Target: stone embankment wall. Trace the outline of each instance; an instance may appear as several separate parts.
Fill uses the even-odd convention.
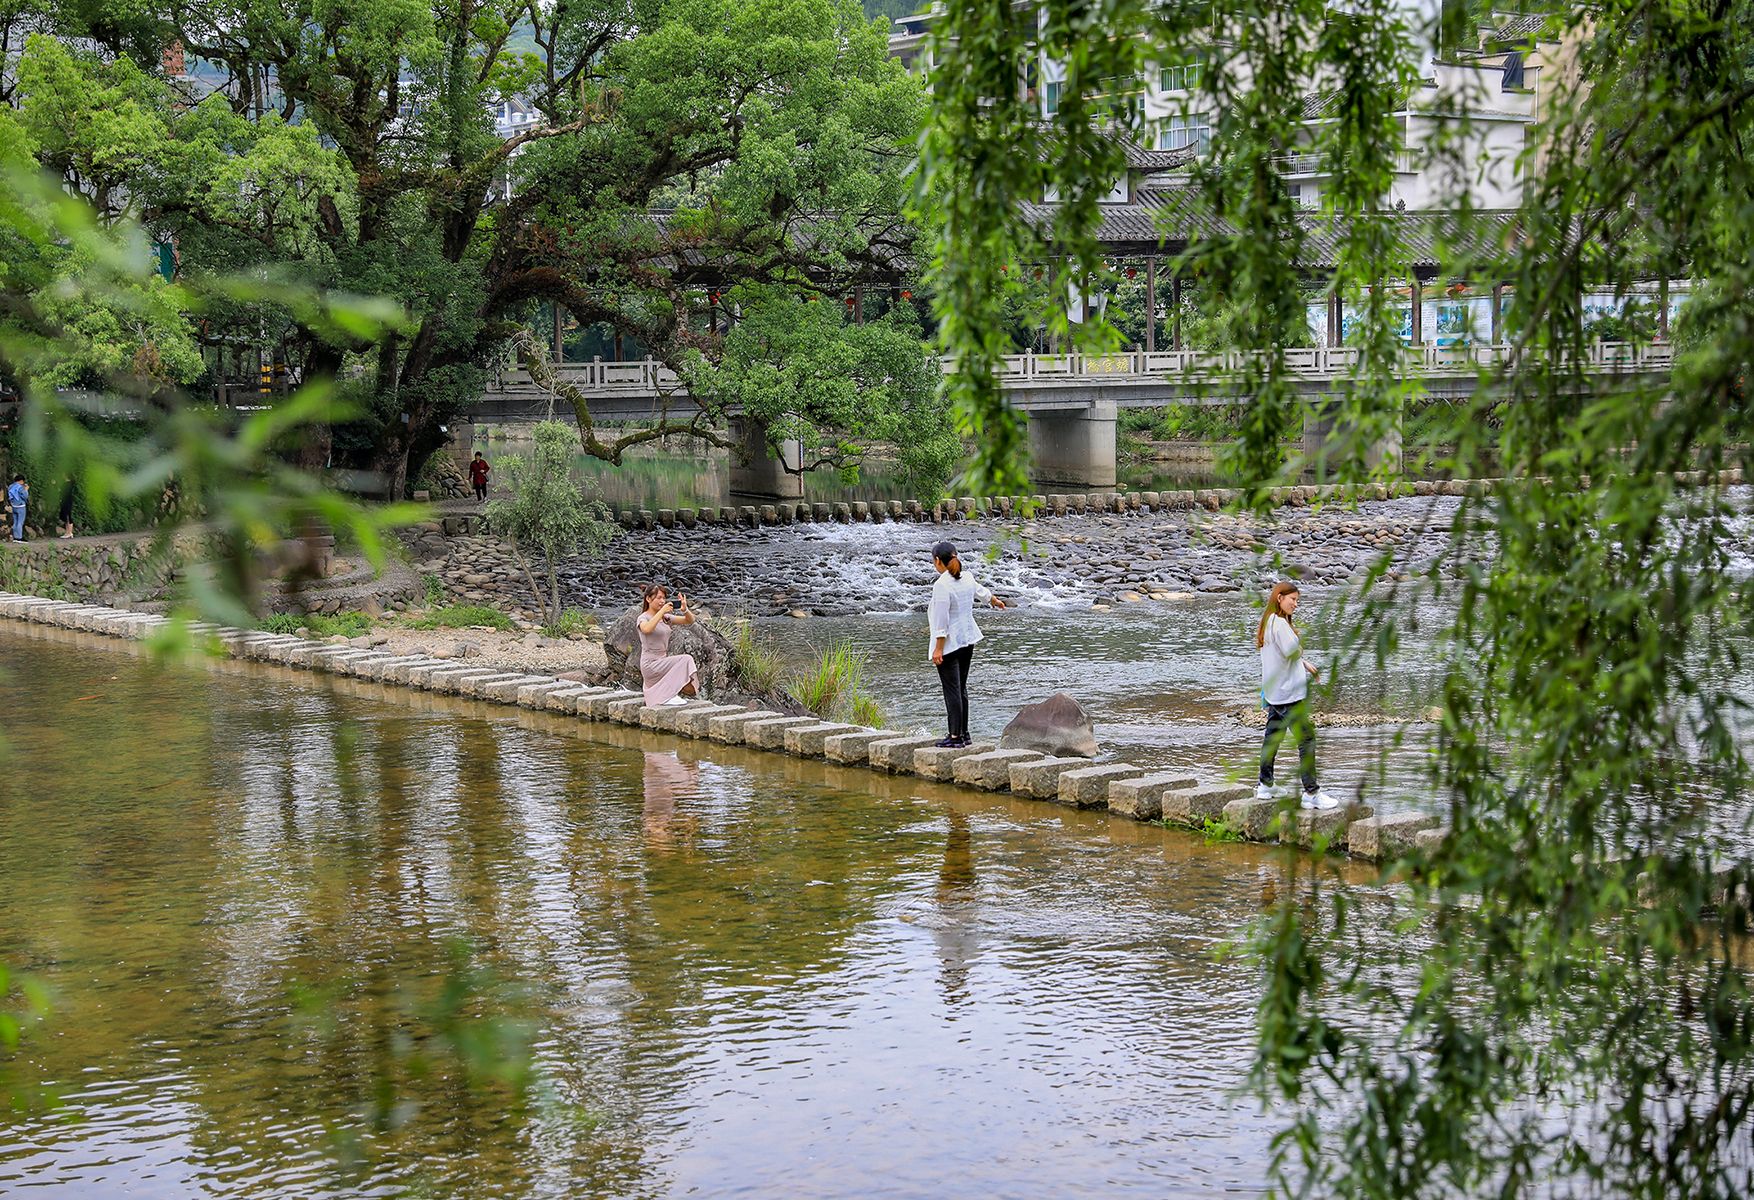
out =
[[[66,540],[46,538],[0,547],[0,589],[49,597],[95,603],[113,603],[124,598],[144,596],[161,588],[181,566],[199,555],[203,542],[199,535],[187,534],[176,537],[168,546],[157,546],[151,532]]]
[[[1218,824],[1232,836],[1256,842],[1277,842],[1369,859],[1391,860],[1412,849],[1435,845],[1446,833],[1430,815],[1408,811],[1380,817],[1359,805],[1322,812],[1301,811],[1292,800],[1255,800],[1251,786],[1226,779],[1216,767],[1209,773],[1158,770],[995,747],[992,743],[942,749],[931,738],[704,700],[678,706],[648,708],[639,692],[572,682],[553,676],[466,665],[450,660],[196,623],[188,628],[218,653],[232,657],[561,714],[585,722],[612,722],[653,731],[653,735],[709,740],[927,779],[985,791],[1006,792],[1080,810],[1106,810],[1117,817],[1182,826],[1210,833]],[[0,618],[136,640],[146,639],[169,623],[165,616],[0,592]]]

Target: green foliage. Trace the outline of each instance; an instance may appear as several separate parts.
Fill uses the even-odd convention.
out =
[[[211,293],[197,314],[146,263],[152,249],[142,239],[129,250],[137,267],[101,297],[45,292],[38,302],[75,336],[37,374],[96,383],[122,369],[181,384],[253,381],[259,362],[281,363],[306,380],[347,377],[350,413],[318,428],[310,458],[381,470],[394,497],[519,336],[545,344],[558,307],[584,330],[616,333],[680,370],[697,353],[717,363],[721,340],[703,329],[707,288],[773,287],[833,304],[856,281],[884,282],[908,235],[899,222],[906,154],[923,120],[921,87],[886,55],[884,36],[851,0],[683,0],[624,13],[593,4],[541,10],[507,0],[450,9],[385,0],[288,14],[267,0],[243,0],[229,8],[148,6],[97,38],[79,6],[46,6],[9,28],[39,30],[5,66],[13,109],[0,106],[0,157],[37,162],[92,203],[101,223],[138,223],[177,246],[179,285],[226,274],[321,287],[338,285],[394,299],[412,319],[391,337],[313,316],[271,289]],[[216,93],[195,104],[158,71],[160,51],[174,41],[194,60],[223,64],[245,94]],[[39,242],[21,260],[52,280],[84,270],[81,247]],[[537,109],[540,124],[508,140],[495,133],[487,113],[514,95]],[[581,420],[586,449],[617,461],[626,436],[603,441]],[[665,424],[713,440],[722,412]]]
[[[788,682],[787,691],[803,707],[826,720],[852,720],[856,723],[880,726],[883,722],[881,709],[865,690],[868,655],[858,650],[847,639],[840,639],[819,652],[811,665]]]
[[[1754,611],[1729,549],[1747,504],[1725,488],[1728,470],[1750,466],[1745,384],[1754,353],[1754,272],[1745,247],[1754,219],[1754,22],[1746,0],[1717,7],[1686,1],[1567,9],[1553,23],[1577,47],[1576,72],[1543,76],[1542,120],[1521,163],[1527,190],[1514,238],[1480,216],[1465,186],[1476,174],[1464,138],[1439,138],[1435,174],[1453,183],[1434,233],[1446,275],[1506,281],[1517,296],[1506,323],[1517,361],[1487,369],[1453,419],[1431,412],[1429,467],[1522,480],[1464,502],[1430,571],[1402,581],[1378,570],[1345,604],[1350,630],[1331,672],[1395,659],[1404,629],[1437,630],[1443,714],[1426,779],[1402,787],[1441,797],[1452,836],[1404,865],[1391,890],[1359,891],[1308,860],[1291,860],[1251,944],[1263,971],[1253,1089],[1287,1124],[1271,1149],[1278,1194],[1365,1197],[1578,1195],[1728,1197],[1749,1191],[1747,1110],[1754,1091],[1754,1001],[1747,972],[1749,789],[1741,653]],[[1401,112],[1419,45],[1475,45],[1467,5],[1444,5],[1433,29],[1409,30],[1407,8],[1371,0],[1337,9],[1314,0],[1220,10],[1128,0],[1048,0],[1025,22],[1004,6],[948,5],[940,23],[934,118],[922,160],[943,352],[972,367],[952,383],[963,428],[983,436],[973,474],[1007,492],[1022,484],[1021,438],[986,370],[1006,347],[1005,302],[1022,262],[1058,257],[1080,278],[1102,279],[1096,198],[1121,169],[1096,84],[1142,65],[1216,52],[1207,83],[1218,126],[1194,179],[1212,221],[1191,238],[1181,264],[1215,292],[1261,305],[1222,339],[1259,354],[1230,383],[1251,398],[1229,467],[1253,494],[1288,478],[1279,447],[1305,405],[1283,355],[1300,338],[1306,285],[1355,302],[1358,369],[1329,412],[1350,435],[1328,466],[1344,480],[1382,470],[1366,452],[1420,394],[1403,372],[1385,279],[1406,279],[1413,253],[1390,197]],[[1604,326],[1588,327],[1582,297],[1687,275],[1702,280],[1681,326],[1673,381],[1601,380],[1575,370]],[[1331,183],[1317,221],[1297,218],[1276,164],[1290,146],[1317,155]],[[1049,131],[1016,81],[1039,53],[1067,65],[1068,83]],[[1020,211],[1050,186],[1063,197],[1049,229],[1024,225]],[[1308,231],[1334,236],[1335,267],[1309,278]],[[1333,92],[1328,121],[1303,125],[1301,98],[1319,86]],[[1089,346],[1116,336],[1100,324],[1064,333]],[[1638,314],[1612,333],[1639,337],[1649,329]],[[1703,487],[1679,489],[1676,472],[1702,471]]]
[[[143,281],[140,232],[124,218],[105,225],[89,206],[33,172],[0,168],[0,373],[16,381],[25,398],[12,447],[47,481],[74,478],[90,525],[126,524],[150,511],[161,552],[166,552],[183,524],[200,518],[219,569],[185,576],[186,602],[222,623],[248,626],[259,564],[284,531],[316,523],[353,538],[373,563],[382,563],[382,530],[410,518],[410,511],[392,505],[369,513],[327,490],[318,478],[291,468],[282,455],[312,425],[332,420],[338,411],[327,388],[313,385],[275,408],[234,419],[190,402],[175,389],[152,321],[168,304],[185,323],[195,311],[220,299],[273,298],[316,328],[346,328],[371,337],[397,325],[399,313],[380,303],[341,298],[303,286],[219,275],[164,290]],[[123,394],[137,397],[143,424],[123,441],[112,423],[91,419],[89,396],[56,390],[70,361],[83,362]],[[92,313],[124,310],[138,343],[132,358],[99,350],[92,338]]]
[[[562,611],[557,621],[545,627],[545,632],[554,637],[566,637],[576,633],[581,634],[587,633],[597,626],[595,618],[584,610],[574,607],[569,607]]]
[[[441,577],[435,573],[427,572],[420,575],[423,592],[423,605],[428,608],[436,608],[441,607],[445,604],[447,597],[444,583]]]
[[[922,497],[940,495],[963,451],[945,407],[937,398],[938,370],[924,352],[917,325],[907,308],[860,326],[847,320],[837,305],[815,296],[800,299],[778,288],[742,288],[735,293],[743,317],[725,338],[717,364],[697,354],[683,373],[691,396],[722,410],[736,409],[762,421],[773,444],[795,439],[803,448],[801,469],[840,468],[854,474],[867,444],[878,440],[895,445],[906,488]]]
[[[1203,838],[1207,844],[1239,843],[1245,840],[1243,833],[1232,827],[1222,819],[1209,817],[1204,820],[1201,831]]]
[[[455,604],[439,608],[405,620],[404,624],[408,628],[418,630],[449,628],[486,627],[501,631],[509,631],[515,627],[510,617],[497,609],[480,605]]]
[[[284,634],[296,634],[302,629],[308,631],[309,636],[326,638],[331,636],[358,637],[371,632],[375,624],[374,619],[365,613],[354,611],[347,611],[334,614],[302,614],[292,613],[272,614],[257,622],[256,628],[269,632]]]
[[[502,459],[502,484],[507,495],[488,504],[487,514],[493,529],[510,542],[529,580],[538,606],[547,614],[546,625],[559,625],[562,613],[557,574],[562,559],[578,557],[594,562],[621,533],[600,501],[585,498],[586,484],[575,473],[576,433],[562,422],[542,422],[533,429],[534,451],[530,457]],[[548,583],[546,593],[536,585],[529,560],[539,554]]]
[[[747,690],[762,695],[774,693],[779,689],[784,672],[783,664],[777,652],[758,637],[752,623],[747,619],[739,619],[735,623],[728,639],[732,668],[735,676]]]

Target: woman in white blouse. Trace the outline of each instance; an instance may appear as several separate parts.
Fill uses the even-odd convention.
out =
[[[942,747],[969,746],[967,683],[974,645],[983,638],[972,614],[977,600],[988,603],[994,608],[1004,608],[1006,604],[988,589],[978,584],[964,569],[953,543],[941,541],[932,550],[936,578],[928,608],[930,631],[931,660],[937,666],[946,706],[950,735],[936,744]]]
[[[1292,620],[1300,599],[1297,585],[1288,581],[1274,584],[1256,634],[1262,673],[1261,698],[1267,714],[1256,799],[1274,799],[1275,758],[1279,745],[1288,732],[1297,738],[1302,789],[1301,808],[1331,811],[1339,803],[1322,790],[1317,782],[1313,724],[1311,723],[1307,698],[1310,680],[1319,678],[1319,670],[1303,656],[1301,637]]]

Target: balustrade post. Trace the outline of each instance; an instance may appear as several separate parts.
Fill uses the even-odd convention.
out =
[[[1183,351],[1181,312],[1182,286],[1180,275],[1178,271],[1172,274],[1171,287],[1171,316],[1172,350],[1179,352]]]
[[[1420,280],[1415,270],[1412,276],[1410,294],[1411,305],[1410,344],[1414,347],[1420,347],[1424,345],[1423,336],[1422,290]]]
[[[1156,347],[1157,305],[1157,256],[1149,256],[1146,262],[1146,288],[1147,296],[1144,347],[1146,354],[1154,353]]]

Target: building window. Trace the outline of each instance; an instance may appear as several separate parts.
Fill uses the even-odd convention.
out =
[[[1051,116],[1056,114],[1059,108],[1062,85],[1060,81],[1049,81],[1044,83],[1041,92],[1044,115]]]
[[[1176,115],[1169,118],[1159,134],[1159,148],[1163,150],[1193,149],[1200,154],[1209,150],[1211,133],[1209,117],[1206,113]]]
[[[1161,68],[1160,76],[1160,89],[1165,92],[1190,92],[1200,90],[1203,65],[1196,60],[1178,65]]]

